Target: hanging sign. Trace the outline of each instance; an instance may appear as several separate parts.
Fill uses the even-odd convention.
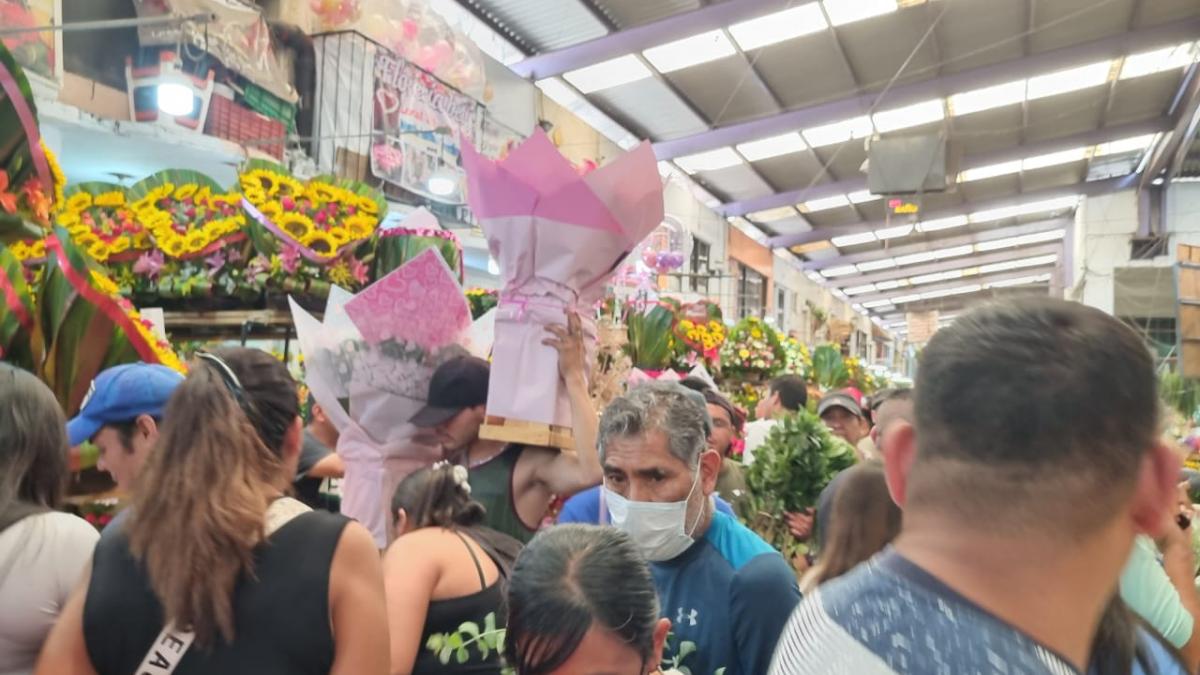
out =
[[[483,109],[475,100],[448,86],[428,73],[381,48],[375,56],[375,93],[371,164],[372,173],[378,178],[435,201],[452,204],[464,203],[465,174],[461,169],[459,141],[464,138],[474,143],[480,134]]]

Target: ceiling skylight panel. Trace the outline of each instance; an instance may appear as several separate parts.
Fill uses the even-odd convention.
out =
[[[675,163],[688,173],[691,174],[703,171],[713,171],[738,165],[743,163],[741,158],[730,146],[713,150],[676,158]]]
[[[776,12],[735,24],[729,27],[729,32],[742,50],[747,51],[764,47],[791,39],[823,30],[829,26],[818,2],[812,2],[807,4]]]
[[[1026,92],[1026,79],[983,88],[950,96],[949,105],[953,115],[964,115],[1022,102],[1025,98]]]
[[[1029,171],[1078,161],[1088,158],[1089,148],[1085,147],[1080,147],[1064,151],[1055,152],[1028,158],[1022,161],[1022,170]]]
[[[974,247],[977,252],[984,252],[1033,244],[1061,240],[1064,235],[1064,230],[1054,230],[1045,232],[1023,235],[979,243]]]
[[[858,264],[857,267],[858,271],[865,272],[876,271],[891,268],[896,266],[895,260],[890,258],[880,260],[863,262]]]
[[[904,237],[909,235],[913,232],[914,226],[909,224],[880,229],[874,232],[875,236],[880,240],[885,240]]]
[[[1109,79],[1112,61],[1104,61],[1029,78],[1027,88],[1027,100],[1032,100],[1083,89],[1106,83]]]
[[[966,170],[960,173],[959,178],[959,182],[968,182],[987,179],[1017,173],[1022,170],[1022,164],[1021,160],[1014,160]]]
[[[618,86],[651,77],[651,70],[633,54],[620,57],[565,73],[563,77],[584,94]]]
[[[1141,136],[1127,138],[1100,144],[1096,146],[1093,155],[1095,157],[1099,157],[1130,152],[1136,152],[1146,150],[1154,143],[1159,134],[1148,134]]]
[[[849,193],[846,196],[851,203],[855,204],[866,203],[880,199],[879,195],[872,194],[869,190],[861,190]]]
[[[851,119],[807,129],[801,132],[804,139],[810,146],[815,148],[844,142],[854,139],[870,137],[875,131],[870,116],[862,116]]]
[[[801,210],[808,213],[836,208],[849,206],[851,201],[844,195],[833,195],[833,196],[811,200],[800,204]]]
[[[873,119],[876,128],[880,133],[884,133],[922,125],[943,120],[945,115],[944,103],[942,99],[935,99],[911,105],[875,113]]]
[[[642,54],[660,73],[668,73],[736,54],[736,49],[722,30],[718,29],[647,49]]]
[[[1128,56],[1124,60],[1119,77],[1121,79],[1129,79],[1162,72],[1186,66],[1196,61],[1199,55],[1196,42],[1183,44]]]
[[[844,266],[832,267],[821,271],[820,274],[826,278],[832,278],[857,273],[857,268],[853,265],[846,265]]]
[[[750,219],[759,222],[767,223],[797,216],[798,212],[790,206],[776,208],[759,211],[747,214]]]
[[[748,161],[757,161],[805,150],[807,146],[799,133],[793,132],[785,134],[740,144],[735,147]]]
[[[966,215],[958,215],[949,217],[919,222],[916,227],[918,231],[925,232],[930,232],[961,227],[967,225],[969,221]]]
[[[895,0],[824,0],[823,4],[833,26],[838,26],[889,13],[897,10],[899,3]]]
[[[874,232],[866,232],[831,238],[831,242],[834,246],[841,247],[859,245],[876,241],[876,236]]]

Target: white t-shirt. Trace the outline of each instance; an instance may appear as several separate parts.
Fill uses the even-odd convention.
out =
[[[778,422],[774,419],[763,419],[750,422],[745,425],[745,445],[742,459],[743,465],[752,465],[754,457],[754,451],[759,447],[764,444],[770,432]]]
[[[31,673],[43,643],[90,559],[99,536],[96,529],[80,518],[59,512],[48,512],[26,517],[0,532],[0,675],[24,675]]]

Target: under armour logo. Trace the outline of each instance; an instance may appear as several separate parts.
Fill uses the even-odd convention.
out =
[[[676,625],[683,625],[686,621],[688,626],[689,625],[694,627],[698,625],[698,610],[692,608],[689,613],[685,615],[684,608],[680,607],[677,612]]]

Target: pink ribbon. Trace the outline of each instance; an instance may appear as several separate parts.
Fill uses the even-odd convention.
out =
[[[48,162],[40,143],[40,134],[35,115],[28,105],[23,96],[15,77],[4,64],[0,62],[0,86],[11,101],[28,139],[30,152],[34,164],[47,196],[53,197],[54,193],[53,177],[50,171]]]
[[[524,320],[529,307],[548,309],[556,309],[566,311],[577,311],[577,305],[573,302],[569,303],[542,299],[536,296],[519,293],[501,293],[499,297],[498,306],[517,306],[517,320]]]
[[[306,259],[319,265],[325,265],[341,256],[343,252],[362,243],[358,241],[347,243],[328,256],[323,256],[309,248],[302,245],[290,235],[277,226],[251,203],[244,197],[241,202],[243,208],[252,218],[282,241],[293,247]]]

